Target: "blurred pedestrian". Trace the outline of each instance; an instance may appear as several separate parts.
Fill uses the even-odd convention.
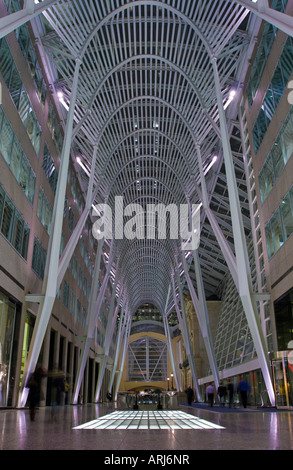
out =
[[[211,384],[209,384],[206,389],[207,400],[210,404],[211,408],[213,406],[214,398],[214,386]]]
[[[46,370],[42,366],[38,364],[35,370],[31,375],[27,383],[26,387],[29,388],[28,400],[30,413],[30,420],[35,422],[36,409],[39,405],[41,397],[41,382],[43,378],[47,376]]]
[[[188,405],[192,405],[192,403],[194,399],[194,394],[193,390],[190,385],[186,390],[187,399],[188,403]]]
[[[223,408],[225,405],[225,399],[227,391],[226,385],[225,387],[222,383],[223,382],[221,382],[218,388],[218,394],[220,402],[220,404]]]
[[[251,388],[247,381],[243,379],[238,383],[237,392],[240,394],[240,398],[243,406],[245,409],[247,406],[248,398],[248,394],[251,390]]]

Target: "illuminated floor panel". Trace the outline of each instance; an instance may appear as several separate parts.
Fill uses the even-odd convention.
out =
[[[75,427],[72,429],[109,429],[107,430],[120,429],[186,429],[224,429],[223,427],[206,420],[193,416],[181,411],[117,411]]]

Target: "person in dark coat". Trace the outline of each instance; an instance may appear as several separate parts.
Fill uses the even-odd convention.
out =
[[[33,421],[35,420],[35,415],[37,406],[39,406],[40,399],[41,395],[41,382],[43,378],[47,375],[45,370],[41,365],[37,365],[36,369],[31,375],[28,381],[27,386],[29,389],[28,399],[30,414],[30,420]]]
[[[251,390],[251,388],[247,381],[243,379],[238,383],[237,391],[240,395],[240,398],[244,408],[248,407],[247,406],[248,398],[248,394]]]
[[[194,394],[193,389],[189,386],[186,390],[187,399],[188,403],[188,405],[191,405],[194,398]]]
[[[225,406],[225,399],[227,391],[226,387],[221,383],[220,384],[218,388],[218,394],[221,406]]]

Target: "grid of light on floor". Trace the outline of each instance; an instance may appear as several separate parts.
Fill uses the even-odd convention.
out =
[[[223,427],[206,420],[188,414],[180,411],[117,411],[72,428],[75,429],[104,429],[111,430],[115,429],[119,430],[124,429],[182,429],[186,430],[197,429],[224,429]]]

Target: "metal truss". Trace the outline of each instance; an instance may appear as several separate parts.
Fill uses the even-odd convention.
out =
[[[77,236],[71,240],[64,261],[58,259],[61,229],[59,214],[63,208],[65,185],[70,154],[79,170],[79,178],[87,198],[87,208],[79,225],[85,222],[90,206],[104,202],[114,207],[115,197],[123,196],[124,205],[137,204],[145,209],[150,204],[198,204],[202,206],[200,243],[196,253],[181,251],[181,240],[158,237],[154,239],[113,239],[113,258],[109,259],[109,245],[104,242],[110,274],[105,282],[112,282],[117,297],[112,305],[107,331],[112,331],[114,304],[123,306],[124,321],[118,336],[121,343],[124,336],[123,359],[126,353],[125,344],[130,333],[131,317],[142,302],[151,301],[164,315],[165,330],[168,312],[176,308],[189,354],[195,385],[197,380],[184,317],[183,289],[190,289],[201,319],[201,326],[215,379],[217,373],[208,326],[205,298],[214,294],[225,274],[230,271],[240,295],[256,346],[270,398],[274,399],[262,333],[256,321],[257,313],[252,298],[245,235],[250,231],[250,216],[237,120],[237,109],[232,100],[240,92],[245,72],[243,65],[248,56],[254,30],[249,26],[256,16],[276,24],[288,34],[292,34],[292,18],[269,8],[266,0],[251,1],[213,0],[115,0],[61,0],[36,2],[26,0],[23,10],[0,19],[0,38],[27,21],[32,21],[38,32],[39,43],[46,52],[54,77],[54,90],[61,94],[66,125],[58,186],[56,194],[44,292],[35,298],[41,301],[27,372],[31,370],[36,362],[59,283],[76,244]],[[98,286],[94,284],[87,328],[92,329],[97,319]],[[78,381],[80,385],[84,362],[81,358]],[[113,211],[113,226],[117,225],[118,214]],[[88,329],[85,333],[87,347],[91,333]],[[58,277],[59,262],[64,264]],[[110,346],[107,339],[105,357]]]

